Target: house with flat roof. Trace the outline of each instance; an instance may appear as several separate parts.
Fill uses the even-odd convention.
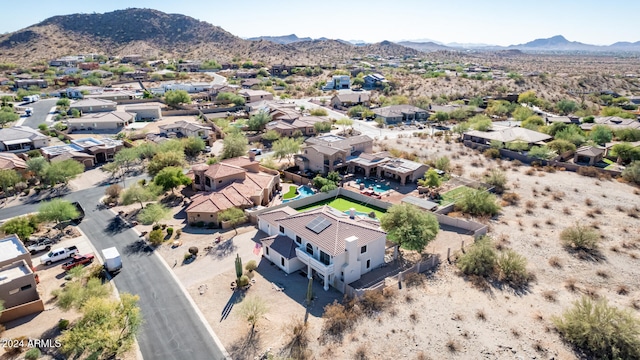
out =
[[[111,112],[93,113],[84,115],[78,118],[70,118],[66,120],[68,126],[70,131],[85,130],[115,130],[124,128],[127,125],[133,122],[135,118],[135,114],[126,112],[116,111]]]
[[[123,141],[109,138],[104,138],[98,139],[89,137],[72,140],[70,144],[59,145],[47,147],[40,149],[44,157],[51,161],[60,161],[68,159],[72,159],[84,164],[87,167],[91,167],[98,163],[102,163],[113,160],[115,155],[123,146]]]
[[[374,109],[373,111],[377,118],[381,119],[388,125],[393,125],[404,122],[425,121],[429,118],[429,114],[427,111],[412,105],[392,105],[385,107]]]
[[[363,77],[365,84],[364,86],[368,88],[372,88],[384,86],[384,84],[388,83],[388,81],[383,75],[376,73],[372,73],[374,74],[368,74]]]
[[[348,171],[356,174],[363,173],[365,177],[374,176],[381,178],[388,178],[400,182],[403,186],[408,182],[415,182],[423,177],[429,167],[427,165],[406,159],[392,157],[389,153],[385,152],[375,153],[360,153],[347,159]]]
[[[38,312],[44,311],[44,305],[38,294],[36,277],[30,265],[23,259],[17,259],[11,263],[0,267],[0,299],[3,303],[4,309],[0,315],[0,321],[5,322]]]
[[[12,126],[14,127],[0,129],[0,151],[19,153],[48,146],[50,141],[49,137],[44,135],[38,131],[26,126]]]
[[[351,84],[350,77],[349,75],[333,75],[331,80],[321,89],[324,90],[332,90],[345,89],[349,89]]]
[[[192,185],[193,190],[204,191],[191,197],[190,202],[186,210],[188,222],[193,223],[203,222],[220,226],[218,219],[218,214],[223,211],[234,207],[244,209],[267,204],[272,200],[279,188],[280,178],[277,171],[261,167],[259,162],[255,161],[255,157],[252,153],[247,157],[240,157],[222,160],[218,163],[211,165],[202,164],[194,165],[188,175],[193,180]]]
[[[306,140],[300,154],[295,156],[295,163],[302,171],[307,170],[324,174],[347,166],[347,158],[358,153],[369,153],[372,151],[373,139],[366,135],[355,136],[347,138],[335,135],[324,135],[322,136],[310,138]]]
[[[4,237],[0,239],[0,267],[8,265],[16,261],[25,260],[29,267],[32,267],[31,257],[29,252],[16,234],[12,234]]]
[[[76,109],[82,113],[80,114],[91,113],[117,111],[117,103],[112,101],[94,98],[85,98],[87,99],[82,99],[75,102],[70,105],[70,109]]]
[[[346,285],[360,279],[362,275],[382,265],[384,261],[386,234],[377,223],[356,217],[354,212],[346,214],[325,205],[320,208],[299,212],[289,207],[285,207],[264,213],[258,216],[258,228],[269,235],[261,240],[263,247],[263,256],[288,274],[301,270],[310,278],[320,279],[324,286],[324,290],[328,290],[330,285],[344,293]]]
[[[143,93],[132,90],[127,90],[119,89],[117,90],[112,90],[89,94],[87,95],[83,95],[84,98],[91,98],[107,100],[113,101],[128,100],[140,99],[143,97]]]
[[[198,137],[204,139],[208,139],[213,132],[211,127],[201,125],[195,122],[191,122],[183,120],[181,120],[174,123],[159,126],[160,133],[168,136],[185,137]]]

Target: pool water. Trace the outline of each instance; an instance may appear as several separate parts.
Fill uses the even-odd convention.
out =
[[[364,184],[366,189],[370,187],[372,187],[374,192],[380,194],[385,193],[385,192],[390,190],[392,188],[384,183],[380,182],[378,182],[378,183],[372,180],[366,179],[356,179],[356,183],[359,184]]]
[[[290,201],[297,200],[310,196],[314,195],[314,191],[309,186],[303,185],[299,187],[298,186],[297,192],[298,190],[298,196],[295,197],[290,199],[286,199],[282,201],[282,203],[286,203]]]

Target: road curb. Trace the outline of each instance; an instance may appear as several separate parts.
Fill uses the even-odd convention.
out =
[[[225,359],[232,360],[232,359],[222,343],[213,330],[203,314],[195,302],[181,282],[161,255],[154,251],[152,256],[156,256],[159,259],[161,264],[166,268],[170,275],[174,280],[177,284],[179,288],[193,308],[217,346],[225,357]],[[143,235],[134,227],[130,228],[139,236]],[[118,214],[112,209],[108,209],[115,215]]]

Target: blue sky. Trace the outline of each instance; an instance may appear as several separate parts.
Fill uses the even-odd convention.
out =
[[[421,39],[433,39],[441,42],[480,43],[503,45],[517,44],[561,34],[569,40],[599,45],[607,45],[617,41],[640,41],[640,29],[633,15],[640,13],[640,1],[624,0],[538,0],[534,1],[502,0],[481,1],[477,0],[449,0],[445,1],[419,0],[325,0],[321,1],[297,0],[260,1],[254,0],[230,1],[147,0],[71,1],[32,0],[26,8],[21,2],[2,0],[3,4],[0,19],[0,33],[15,31],[41,21],[51,16],[78,13],[104,12],[131,7],[151,8],[170,13],[180,13],[217,25],[238,36],[283,35],[294,33],[301,37],[322,37],[375,42],[384,40]]]

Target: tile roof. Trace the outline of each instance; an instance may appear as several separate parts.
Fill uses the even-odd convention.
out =
[[[238,174],[244,173],[246,172],[245,168],[221,162],[211,165],[205,173],[205,175],[209,177],[214,179],[221,178]]]
[[[243,194],[242,190],[244,190],[235,183],[232,183],[220,190],[209,193],[200,193],[191,197],[191,204],[187,207],[186,212],[216,213],[234,207],[248,207],[253,206],[253,202]]]
[[[297,257],[295,249],[297,248],[297,244],[291,239],[283,235],[277,234],[279,235],[275,235],[261,239],[263,246],[268,246],[273,250],[287,259],[292,259]]]
[[[6,152],[0,152],[0,169],[4,170],[11,169],[26,169],[27,165],[25,161],[21,158],[16,155],[17,154]]]
[[[368,221],[363,221],[358,218],[350,219],[349,216],[325,205],[319,208],[293,214],[283,208],[276,210],[277,214],[265,213],[259,216],[260,219],[268,222],[276,226],[282,226],[309,242],[315,245],[324,252],[332,256],[344,253],[345,249],[345,239],[355,235],[358,239],[358,246],[363,246],[384,236],[386,236],[386,232],[380,229],[379,225],[375,225]],[[331,224],[317,234],[307,228],[308,224],[319,216],[327,220]]]
[[[33,129],[29,127],[25,126],[14,126],[10,128],[0,128],[0,141],[7,141],[20,139],[39,140],[46,139],[48,137]]]
[[[420,108],[410,105],[391,105],[393,106],[381,107],[383,108],[374,109],[373,112],[377,115],[383,117],[401,117],[405,113],[426,113],[426,111]]]
[[[605,150],[597,147],[591,146],[584,146],[577,149],[575,153],[588,156],[594,156],[592,157],[598,156],[602,154],[604,154]]]
[[[493,131],[485,132],[473,130],[465,133],[470,136],[491,140],[497,140],[505,143],[513,141],[524,141],[528,143],[535,143],[551,139],[552,137],[546,134],[520,127],[512,127],[498,131]]]
[[[178,128],[179,129],[183,129],[192,131],[205,130],[211,130],[209,127],[203,126],[196,123],[183,120],[181,120],[174,123],[157,126],[161,129],[164,130],[169,130]]]
[[[231,158],[223,160],[219,163],[222,163],[241,167],[245,167],[256,163],[258,161],[253,161],[248,158],[250,157],[245,156],[241,156],[239,157]]]

